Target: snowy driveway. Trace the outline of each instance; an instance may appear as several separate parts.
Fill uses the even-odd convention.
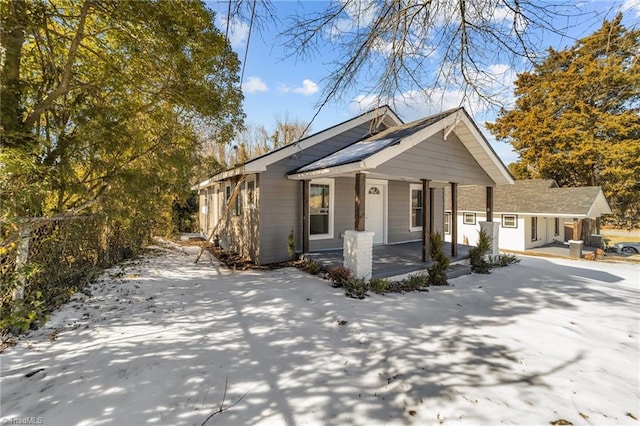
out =
[[[291,425],[454,424],[546,424],[563,419],[577,425],[638,424],[640,400],[640,290],[638,265],[524,257],[520,264],[494,271],[491,275],[469,275],[452,280],[453,287],[431,288],[430,292],[369,297],[365,300],[349,299],[323,281],[295,270],[229,272],[204,259],[194,265],[195,252],[171,251],[110,270],[92,289],[92,297],[79,296],[53,316],[48,324],[1,354],[1,421],[5,424],[26,419],[48,425],[200,425],[222,406],[224,411],[211,417],[206,425],[283,424]]]

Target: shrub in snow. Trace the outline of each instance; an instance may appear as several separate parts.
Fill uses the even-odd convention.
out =
[[[351,271],[347,268],[343,266],[339,266],[331,269],[328,274],[330,279],[333,283],[333,287],[343,287],[346,281],[348,281],[351,277]]]
[[[450,258],[444,254],[444,245],[441,236],[438,232],[430,233],[430,251],[431,257],[434,263],[428,268],[429,284],[432,285],[447,285],[447,276],[446,272],[450,264]]]
[[[429,276],[422,273],[414,274],[408,276],[402,283],[402,287],[401,287],[403,291],[413,291],[418,290],[428,285],[429,281]]]
[[[371,291],[378,294],[383,294],[385,293],[389,290],[390,282],[388,279],[380,278],[372,278],[369,282],[369,286]]]
[[[519,263],[521,259],[516,256],[512,254],[502,254],[490,257],[491,264],[495,267],[505,267],[512,264]]]
[[[309,261],[305,263],[304,268],[305,272],[310,273],[308,274],[316,275],[322,270],[321,265],[314,261]]]
[[[366,297],[369,290],[369,283],[365,280],[361,278],[351,278],[344,281],[343,286],[345,291],[345,295],[349,297],[360,299],[364,299]]]
[[[491,242],[487,234],[484,230],[480,230],[477,245],[469,250],[469,257],[472,271],[478,273],[489,274],[493,266],[488,254],[491,250]]]

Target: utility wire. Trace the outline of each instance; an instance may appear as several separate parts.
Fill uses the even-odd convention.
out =
[[[252,27],[254,19],[255,14],[256,0],[254,0],[252,4],[252,8],[247,39],[242,67],[241,76],[240,82],[242,83],[244,79],[244,75],[248,53],[251,35],[252,31]]]

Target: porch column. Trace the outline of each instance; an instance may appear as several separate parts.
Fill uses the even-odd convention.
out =
[[[355,178],[355,216],[354,231],[365,231],[365,211],[366,175],[362,173],[356,173]]]
[[[486,221],[489,222],[493,222],[493,212],[494,208],[493,204],[494,200],[494,188],[490,186],[486,186]]]
[[[576,241],[581,239],[580,238],[579,219],[575,218],[573,220],[573,234],[572,239]]]
[[[303,253],[309,253],[309,206],[310,184],[310,180],[302,180],[302,195],[303,199],[302,206],[302,249]]]
[[[595,222],[595,234],[600,235],[601,231],[601,217],[596,217]]]
[[[450,183],[451,191],[451,249],[451,255],[453,258],[457,257],[457,243],[458,239],[457,226],[458,217],[457,196],[457,183],[452,182]]]
[[[432,210],[430,201],[431,195],[429,186],[431,181],[426,179],[421,179],[422,185],[422,261],[426,262],[430,260],[430,240],[429,240],[431,229],[431,216],[432,218],[431,210]]]
[[[429,188],[429,203],[430,207],[429,212],[429,228],[432,233],[435,225],[435,218],[434,216],[435,214],[433,206],[435,205],[435,188]]]
[[[486,186],[486,221],[482,221],[479,223],[481,228],[487,235],[491,241],[491,254],[496,257],[499,253],[499,223],[493,221],[493,215],[494,187]]]
[[[372,277],[373,253],[373,241],[374,233],[365,231],[366,173],[356,173],[355,180],[355,217],[354,230],[346,230],[344,234],[343,249],[343,266],[349,269],[354,277],[361,278],[368,280]]]

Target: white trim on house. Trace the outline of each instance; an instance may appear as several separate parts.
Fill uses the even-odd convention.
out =
[[[313,240],[334,239],[334,227],[335,205],[335,183],[334,179],[316,179],[310,181],[310,186],[315,184],[318,185],[329,185],[329,201],[328,224],[328,233],[324,234],[311,234],[311,231],[309,231],[309,240]],[[311,211],[309,211],[309,220],[311,220]],[[309,202],[309,210],[311,210],[311,202]],[[309,197],[311,197],[311,189],[309,192]]]
[[[451,224],[452,212],[450,211],[445,211],[443,217],[443,227],[444,235],[451,235]]]
[[[412,220],[413,218],[413,191],[418,190],[422,193],[422,184],[411,183],[409,186],[409,230],[411,232],[423,230],[423,226],[413,226]],[[421,208],[421,210],[425,208],[424,204]],[[420,215],[422,217],[422,211]],[[422,199],[422,196],[419,198]]]
[[[468,140],[465,136],[464,131],[456,131],[457,136],[467,149],[489,176],[498,184],[513,184],[514,180],[487,140],[474,123],[464,109],[460,109],[461,113],[456,114],[456,120],[460,120],[460,123],[464,123],[464,128],[470,132],[473,136],[473,140]],[[481,149],[483,155],[478,155],[477,147]],[[502,179],[496,179],[495,174],[497,173]],[[474,144],[474,140],[478,142]]]
[[[512,214],[501,214],[501,226],[504,228],[517,228],[518,226],[518,215]],[[510,219],[508,218],[512,219],[512,223],[507,224],[507,219]]]
[[[531,216],[549,217],[572,218],[582,219],[585,218],[593,218],[599,215],[591,215],[592,211],[591,209],[587,214],[574,213],[572,214],[565,214],[549,212],[512,212],[494,211],[494,216],[501,215]],[[471,212],[482,215],[487,213],[483,210],[463,210],[466,212]],[[601,213],[604,214],[609,214],[607,213]],[[461,212],[461,210],[458,211]]]
[[[384,187],[383,198],[383,234],[383,240],[382,244],[388,244],[388,191],[388,181],[380,179],[371,179],[367,178],[365,181],[365,187],[368,185],[379,185]],[[366,206],[366,195],[365,197],[365,208]],[[365,209],[365,215],[366,213],[366,207]],[[366,218],[365,221],[366,224]]]
[[[462,212],[462,221],[464,225],[476,225],[477,223],[477,213],[473,212],[466,211]],[[467,215],[473,215],[472,220],[468,221],[467,220]]]

